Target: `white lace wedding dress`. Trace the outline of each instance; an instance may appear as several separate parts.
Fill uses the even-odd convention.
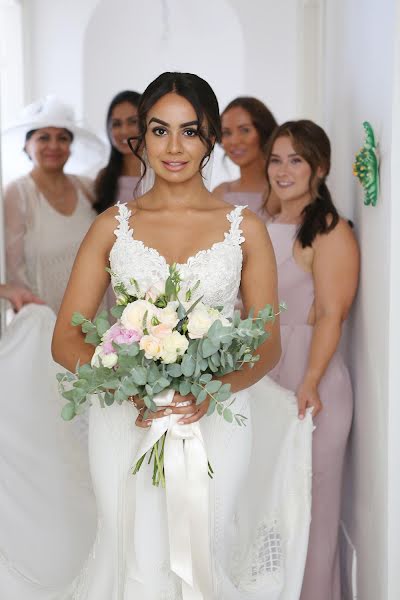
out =
[[[306,552],[310,512],[312,422],[310,416],[299,422],[294,395],[279,387],[267,377],[258,384],[237,394],[234,406],[235,411],[248,417],[247,427],[229,425],[217,414],[201,419],[201,428],[208,456],[215,472],[214,479],[210,481],[209,522],[213,588],[212,596],[195,596],[204,600],[298,600]],[[98,531],[93,550],[82,572],[64,598],[76,600],[182,600],[181,581],[170,569],[165,490],[151,486],[151,469],[145,463],[138,475],[132,476],[131,471],[138,446],[146,432],[135,426],[136,410],[130,403],[101,409],[96,401],[90,409],[89,438],[90,463],[98,510]],[[183,280],[190,283],[201,282],[198,292],[209,305],[223,305],[225,316],[232,314],[239,287],[242,262],[241,244],[244,240],[240,229],[242,207],[237,207],[227,215],[230,226],[224,240],[216,242],[210,249],[199,252],[178,267]],[[114,285],[135,278],[142,289],[167,278],[169,268],[164,257],[135,238],[130,225],[130,212],[125,205],[120,205],[116,238],[110,257]]]

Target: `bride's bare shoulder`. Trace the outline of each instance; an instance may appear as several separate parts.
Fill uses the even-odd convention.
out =
[[[117,206],[114,206],[109,208],[97,216],[90,229],[88,234],[92,240],[94,239],[103,245],[103,243],[107,246],[111,246],[115,238],[115,230],[118,226],[118,222],[116,218],[119,214],[119,210]]]
[[[260,217],[248,208],[244,208],[241,213],[243,218],[241,224],[241,228],[245,239],[249,241],[253,239],[260,240],[258,241],[264,240],[264,242],[269,239],[269,237],[265,223]]]

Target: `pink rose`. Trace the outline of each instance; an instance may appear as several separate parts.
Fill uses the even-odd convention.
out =
[[[126,344],[131,344],[140,340],[141,336],[139,332],[133,329],[126,329],[116,322],[104,335],[103,340],[103,350],[104,354],[115,352],[114,348],[112,344],[114,342],[119,345]]]

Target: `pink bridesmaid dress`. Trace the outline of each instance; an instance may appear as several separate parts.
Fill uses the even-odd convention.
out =
[[[118,178],[118,183],[116,199],[115,203],[119,202],[124,203],[131,201],[136,195],[135,193],[137,184],[139,180],[139,177],[133,176],[129,176],[125,175]]]
[[[246,206],[255,213],[266,223],[271,218],[269,214],[262,206],[264,201],[262,192],[239,192],[231,191],[230,183],[229,182],[225,184],[223,199],[234,206]]]
[[[353,407],[352,389],[348,370],[338,349],[332,358],[319,386],[319,391],[323,409],[315,420],[315,430],[313,436],[313,464],[312,517],[308,552],[301,596],[300,600],[341,600],[338,546],[338,536],[341,501],[342,475],[346,444],[351,426]],[[280,361],[269,375],[282,386],[295,392],[301,383],[306,371],[313,330],[312,326],[307,324],[315,295],[313,277],[298,265],[293,256],[293,247],[298,225],[275,223],[269,223],[268,229],[275,252],[278,266],[279,298],[287,303],[287,310],[281,314],[282,355]]]

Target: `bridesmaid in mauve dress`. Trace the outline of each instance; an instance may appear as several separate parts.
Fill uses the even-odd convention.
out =
[[[95,183],[96,202],[94,206],[95,210],[100,213],[119,202],[125,203],[133,199],[136,186],[140,178],[141,166],[139,159],[132,153],[128,144],[128,139],[138,135],[138,124],[137,109],[140,97],[138,92],[128,90],[119,93],[113,98],[107,111],[106,122],[107,135],[111,146],[109,161],[105,167],[98,173]]]
[[[351,425],[353,406],[352,391],[349,373],[338,348],[342,324],[349,312],[357,287],[359,267],[358,247],[348,222],[339,217],[325,182],[330,168],[330,143],[324,131],[312,121],[303,121],[283,123],[273,135],[267,158],[267,176],[269,183],[281,202],[281,211],[268,226],[278,265],[279,299],[287,303],[287,310],[281,314],[282,355],[278,364],[269,375],[281,385],[297,393],[300,419],[308,407],[312,407],[315,427],[313,438],[313,469],[312,514],[309,544],[301,600],[341,600],[338,554],[338,535],[341,500],[342,472],[346,445]]]
[[[140,96],[138,92],[127,90],[119,93],[112,99],[107,112],[106,121],[107,134],[111,147],[109,160],[106,166],[98,173],[95,183],[95,191],[96,201],[94,205],[95,210],[100,213],[119,202],[124,203],[131,201],[135,195],[141,172],[141,165],[139,159],[132,153],[127,140],[138,135],[138,116],[137,112]],[[110,285],[105,296],[106,309],[111,309],[115,303],[115,295]]]
[[[214,190],[220,198],[233,205],[245,205],[259,216],[265,222],[280,209],[279,202],[273,190],[268,199],[268,209],[265,205],[265,198],[267,194],[267,186],[265,178],[265,153],[267,144],[272,133],[278,125],[273,115],[261,101],[252,97],[238,97],[229,103],[221,115],[222,121],[222,145],[226,154],[240,169],[240,178],[235,181],[222,183]]]

